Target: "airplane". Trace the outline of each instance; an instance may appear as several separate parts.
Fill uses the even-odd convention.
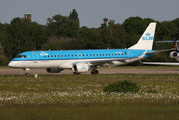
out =
[[[146,58],[152,56],[156,53],[167,51],[171,50],[170,49],[164,50],[152,50],[156,24],[157,23],[153,22],[148,25],[148,26],[143,34],[137,43],[127,49],[108,49],[86,50],[60,50],[38,51],[31,51],[23,52],[9,62],[8,66],[16,68],[20,68],[25,70],[25,74],[28,75],[31,68],[46,68],[47,73],[58,73],[65,69],[71,69],[73,72],[73,74],[79,74],[87,72],[91,70],[91,74],[99,74],[98,67],[109,66],[109,67],[119,65],[123,65],[129,63]]]
[[[178,47],[177,42],[179,42],[179,40],[173,39],[174,40],[160,41],[155,41],[159,43],[168,42],[173,42],[174,44],[174,49],[175,51],[170,52],[169,56],[172,58],[175,58],[178,62],[179,60],[179,51]],[[179,64],[179,63],[173,62],[141,62],[144,64],[157,65],[167,65],[178,66]]]

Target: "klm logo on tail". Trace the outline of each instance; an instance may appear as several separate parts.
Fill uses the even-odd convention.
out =
[[[145,33],[146,36],[142,37],[142,40],[153,40],[154,37],[149,35],[151,35],[151,33],[147,33],[149,32]]]

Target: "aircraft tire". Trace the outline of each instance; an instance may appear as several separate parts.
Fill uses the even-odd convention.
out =
[[[91,74],[99,74],[99,71],[97,70],[93,70],[92,69]]]
[[[82,74],[80,73],[72,72],[74,73],[72,74]]]

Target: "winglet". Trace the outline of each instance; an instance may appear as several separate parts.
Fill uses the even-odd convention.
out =
[[[148,49],[146,50],[152,50],[153,44],[154,36],[156,25],[156,24],[154,21],[152,24],[151,22],[139,40],[137,44],[134,45],[127,49],[146,49],[144,50]]]

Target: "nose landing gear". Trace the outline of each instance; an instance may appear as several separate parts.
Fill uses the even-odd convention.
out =
[[[29,70],[29,68],[25,68],[22,70],[25,70],[25,75],[29,75],[30,68]]]

